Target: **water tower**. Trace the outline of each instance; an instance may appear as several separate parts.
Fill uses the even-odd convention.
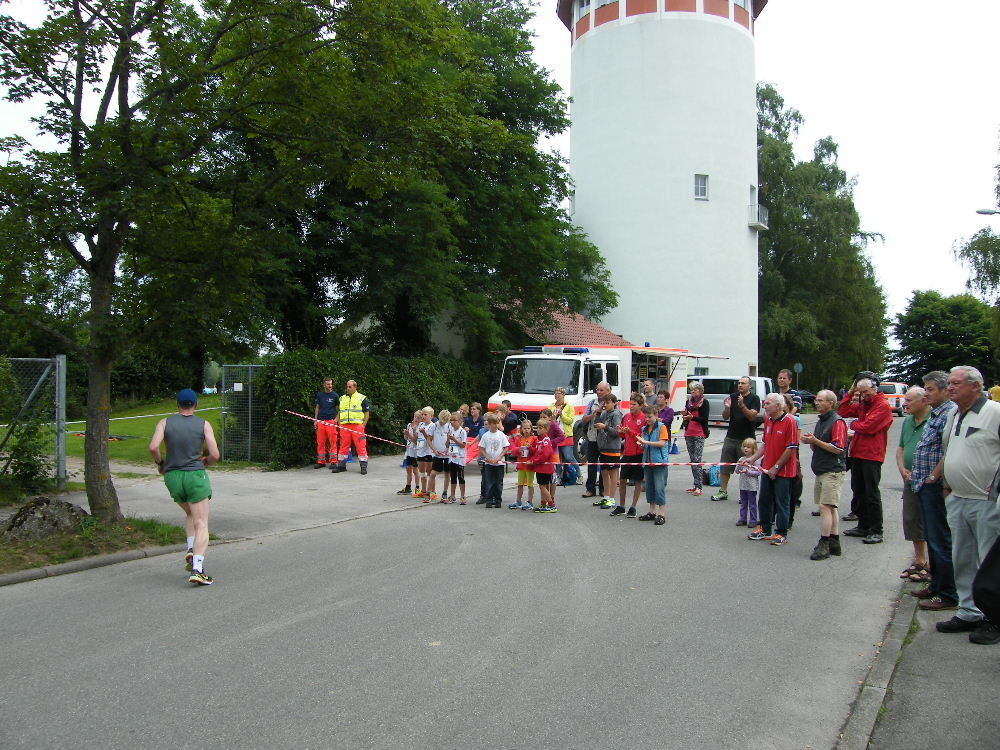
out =
[[[730,356],[729,362],[705,361],[712,374],[745,373],[757,364],[757,232],[766,228],[766,212],[758,206],[757,181],[754,22],[768,0],[559,0],[558,14],[572,34],[570,170],[575,186],[572,216],[600,249],[611,270],[610,282],[619,294],[619,305],[600,322],[630,341]]]

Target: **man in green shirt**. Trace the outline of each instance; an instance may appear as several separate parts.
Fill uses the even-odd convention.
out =
[[[914,581],[928,581],[930,578],[927,567],[928,561],[928,552],[918,498],[912,489],[910,479],[913,462],[914,452],[921,439],[931,408],[926,392],[922,387],[914,386],[908,390],[904,396],[904,410],[908,413],[903,422],[899,444],[896,451],[896,461],[903,483],[903,528],[904,538],[914,544],[914,559],[912,565],[902,575]]]

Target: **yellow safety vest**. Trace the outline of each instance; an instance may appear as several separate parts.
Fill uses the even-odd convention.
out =
[[[351,395],[344,394],[340,397],[339,408],[339,422],[342,424],[359,424],[364,422],[364,412],[362,407],[366,397],[358,391]]]

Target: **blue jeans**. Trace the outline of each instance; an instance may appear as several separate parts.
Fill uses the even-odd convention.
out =
[[[791,495],[791,478],[778,476],[772,479],[765,473],[760,476],[760,485],[758,493],[758,516],[762,527],[766,534],[770,534],[772,529],[772,518],[775,518],[775,531],[783,536],[787,535],[789,520],[789,511]]]
[[[501,504],[503,480],[505,472],[505,466],[487,464],[483,466],[484,486],[484,496],[488,504],[500,505]]]
[[[668,474],[668,466],[660,466],[652,467],[648,466],[644,468],[644,480],[645,490],[647,497],[647,502],[653,505],[662,506],[666,504],[665,490]]]
[[[931,570],[931,590],[941,597],[957,602],[958,596],[955,585],[954,571],[952,561],[952,541],[951,532],[948,522],[942,486],[938,483],[924,483],[917,493],[923,522],[924,533],[928,546],[928,553]]]

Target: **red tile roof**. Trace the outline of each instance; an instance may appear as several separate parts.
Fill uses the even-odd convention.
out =
[[[556,312],[554,316],[554,326],[548,330],[532,329],[527,330],[527,334],[533,339],[544,344],[556,344],[589,346],[634,346],[631,342],[625,340],[622,336],[611,331],[581,315],[568,312]]]

